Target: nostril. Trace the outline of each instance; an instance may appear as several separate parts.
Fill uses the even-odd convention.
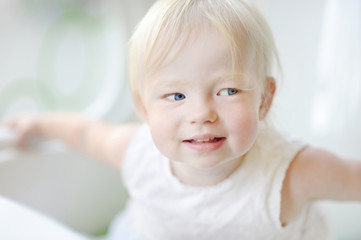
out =
[[[198,124],[213,123],[217,121],[218,117],[217,113],[214,111],[207,111],[209,112],[204,111],[202,112],[196,112],[189,116],[188,117],[190,123],[193,124]]]

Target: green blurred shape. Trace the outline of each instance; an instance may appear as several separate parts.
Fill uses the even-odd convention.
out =
[[[37,85],[40,97],[49,109],[59,109],[80,110],[89,105],[96,99],[103,84],[101,81],[105,74],[104,70],[107,64],[104,60],[102,46],[106,42],[104,41],[105,31],[105,22],[103,18],[97,18],[89,16],[80,11],[72,10],[63,15],[54,22],[48,31],[44,39],[40,52],[38,63],[38,77]],[[82,79],[80,79],[79,87],[69,94],[62,94],[55,86],[55,70],[56,58],[62,41],[71,33],[76,33],[83,37],[85,45],[85,71]]]

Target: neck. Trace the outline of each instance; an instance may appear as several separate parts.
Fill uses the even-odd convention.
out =
[[[195,168],[186,164],[181,162],[171,161],[172,171],[175,176],[183,183],[187,185],[200,186],[208,186],[215,185],[221,182],[227,178],[241,165],[243,158],[238,158],[240,159],[235,159],[214,167],[210,168]]]

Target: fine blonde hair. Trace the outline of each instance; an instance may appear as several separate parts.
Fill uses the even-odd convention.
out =
[[[158,0],[151,8],[135,29],[129,43],[129,76],[131,92],[133,97],[135,108],[139,111],[140,92],[142,88],[142,83],[146,76],[156,70],[164,60],[176,42],[181,41],[181,48],[177,51],[181,51],[191,36],[195,35],[199,32],[206,26],[210,26],[214,27],[222,34],[223,34],[228,42],[232,65],[236,71],[245,73],[245,69],[251,69],[253,75],[253,79],[257,79],[262,87],[268,76],[273,76],[272,72],[275,66],[280,70],[278,55],[270,28],[261,14],[255,7],[243,0]],[[246,78],[250,76],[243,76]]]

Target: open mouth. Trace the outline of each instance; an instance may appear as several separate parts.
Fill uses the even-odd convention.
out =
[[[211,152],[221,148],[224,143],[226,139],[225,137],[212,137],[208,138],[197,138],[185,140],[182,142],[185,144],[190,148],[197,152]]]
[[[226,138],[223,137],[215,137],[211,138],[199,139],[194,139],[184,140],[184,142],[186,142],[194,144],[198,144],[211,143],[216,143],[223,140],[224,139]]]

